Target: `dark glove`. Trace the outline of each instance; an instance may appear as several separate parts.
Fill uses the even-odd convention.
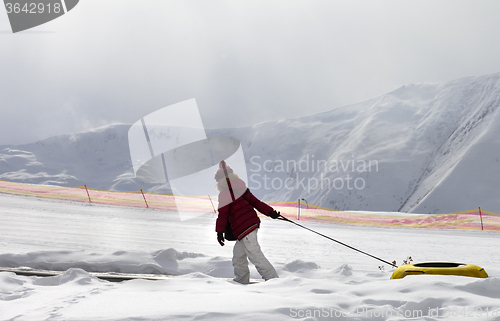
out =
[[[272,210],[269,214],[270,217],[274,219],[278,219],[276,218],[280,217],[280,212],[276,211],[277,210]]]
[[[225,240],[222,232],[218,232],[217,235],[217,239],[220,245],[223,246],[224,246],[224,242]]]

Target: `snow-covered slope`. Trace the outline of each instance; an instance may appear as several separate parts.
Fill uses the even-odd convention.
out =
[[[383,263],[284,221],[263,218],[258,240],[266,256],[277,270],[280,278],[251,285],[241,285],[226,279],[233,277],[232,244],[220,247],[214,237],[215,215],[209,213],[188,221],[180,221],[176,212],[141,208],[130,208],[42,199],[0,194],[0,266],[15,267],[21,266],[66,271],[63,275],[46,278],[18,276],[11,273],[0,272],[0,320],[144,320],[203,320],[207,321],[248,320],[468,320],[498,320],[500,273],[497,256],[490,254],[497,250],[498,233],[492,231],[407,229],[351,226],[306,222],[301,224],[386,260],[396,260],[398,265],[410,255],[416,262],[443,261],[472,263],[483,267],[490,276],[486,279],[440,275],[410,276],[397,280],[391,280],[392,269],[387,265],[381,270]],[[142,273],[170,273],[178,276],[164,281],[135,280],[119,283],[102,282],[81,269],[88,271],[104,271]],[[260,278],[254,266],[250,266],[251,278]]]
[[[312,204],[343,210],[403,211],[426,213],[449,212],[480,207],[500,213],[500,200],[496,195],[500,174],[498,170],[500,154],[497,124],[499,119],[498,108],[500,104],[500,73],[486,76],[466,78],[439,84],[415,84],[404,86],[374,99],[307,117],[263,123],[247,128],[207,130],[207,135],[229,135],[240,139],[245,153],[250,187],[257,196],[267,200],[292,200],[303,199]],[[168,187],[145,186],[134,179],[127,141],[128,125],[113,125],[77,134],[54,137],[33,144],[0,147],[0,179],[34,183],[68,185],[87,185],[99,189],[133,190],[141,189],[168,192]]]

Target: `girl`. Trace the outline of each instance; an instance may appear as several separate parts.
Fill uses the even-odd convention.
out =
[[[245,284],[249,284],[250,276],[247,258],[255,265],[259,273],[266,281],[273,278],[279,278],[274,268],[261,251],[257,238],[257,232],[260,225],[260,220],[254,208],[263,214],[271,217],[275,219],[279,217],[280,213],[275,211],[273,208],[257,199],[249,190],[245,184],[231,168],[225,164],[224,160],[219,163],[219,168],[215,174],[216,186],[219,192],[218,200],[219,202],[218,210],[219,212],[216,224],[217,239],[221,246],[224,246],[224,233],[226,230],[226,225],[229,224],[231,228],[236,241],[233,251],[233,257],[232,261],[235,276],[234,281]],[[225,237],[228,238],[227,232]]]

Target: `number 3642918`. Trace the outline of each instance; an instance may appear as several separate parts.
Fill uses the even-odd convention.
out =
[[[39,13],[60,13],[63,9],[60,3],[56,3],[52,4],[50,3],[46,4],[42,3],[26,3],[22,4],[18,3],[4,3],[8,14],[13,13],[30,13],[34,14]]]

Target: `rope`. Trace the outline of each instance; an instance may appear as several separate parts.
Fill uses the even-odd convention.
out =
[[[385,263],[397,268],[398,266],[393,263],[390,263],[384,260],[365,252],[348,245],[318,232],[299,224],[280,215],[278,219],[290,222],[298,226],[308,230],[326,238],[344,246],[369,256]]]

